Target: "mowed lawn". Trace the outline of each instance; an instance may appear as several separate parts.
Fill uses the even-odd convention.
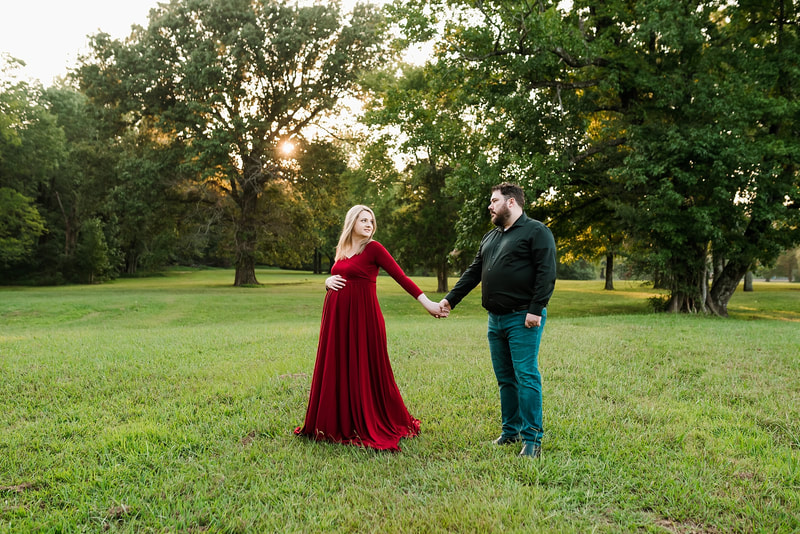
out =
[[[295,438],[291,430],[302,423],[315,356],[325,276],[274,270],[258,271],[261,288],[233,288],[232,270],[173,270],[160,277],[120,280],[103,285],[44,288],[0,288],[0,532],[659,532],[663,533],[800,532],[800,284],[757,283],[755,293],[738,292],[730,303],[731,319],[652,314],[647,300],[659,293],[636,282],[618,282],[615,292],[602,291],[602,282],[557,282],[539,357],[544,381],[545,436],[541,460],[517,459],[517,448],[489,445],[499,433],[499,400],[485,341],[486,319],[477,289],[446,319],[434,320],[389,278],[380,277],[378,291],[386,319],[393,370],[410,412],[422,421],[422,435],[402,442],[402,453],[379,452]],[[416,277],[418,284],[435,300],[435,279]]]

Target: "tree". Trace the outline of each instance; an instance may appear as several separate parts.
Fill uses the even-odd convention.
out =
[[[115,183],[115,168],[119,155],[112,145],[113,139],[104,138],[104,129],[86,96],[72,87],[66,86],[58,86],[44,89],[40,101],[55,118],[55,123],[64,136],[63,149],[58,162],[58,168],[49,173],[47,180],[40,188],[40,200],[50,215],[53,234],[63,239],[63,267],[69,276],[82,280],[93,280],[92,272],[81,272],[81,264],[75,257],[83,222],[101,219],[100,227],[110,220],[112,214],[108,201],[109,193]],[[105,275],[116,271],[119,265],[110,265]],[[116,251],[111,251],[109,258],[116,257]],[[73,269],[77,269],[76,273],[69,273]]]
[[[108,202],[117,220],[124,273],[134,276],[140,268],[154,270],[177,258],[190,262],[202,254],[194,250],[197,244],[191,235],[198,233],[181,227],[181,223],[192,219],[196,206],[201,206],[202,215],[198,215],[195,227],[205,222],[207,226],[212,219],[202,207],[205,199],[195,189],[185,188],[179,172],[181,150],[176,147],[174,141],[143,121],[137,129],[125,130],[115,138],[115,147],[118,151],[118,157],[114,171],[114,179],[110,186]],[[192,243],[187,247],[181,247],[182,240]],[[181,253],[187,248],[193,252],[187,255]]]
[[[314,239],[312,265],[313,272],[319,274],[323,272],[322,257],[327,257],[329,267],[333,264],[340,231],[344,216],[349,207],[348,191],[345,185],[345,179],[348,168],[344,151],[339,144],[321,139],[314,142],[298,142],[295,149],[298,153],[296,157],[298,166],[295,184],[307,205],[310,216],[305,218],[303,225],[313,232]]]
[[[730,208],[721,218],[723,238],[712,241],[714,257],[724,261],[724,267],[710,289],[707,303],[714,313],[727,316],[727,303],[742,278],[757,262],[770,263],[784,250],[800,243],[800,92],[800,66],[797,61],[800,51],[800,3],[789,0],[749,0],[737,6],[727,6],[723,14],[731,20],[723,29],[723,37],[732,43],[725,55],[731,65],[723,73],[739,114],[741,159],[731,178],[736,177],[734,198],[725,205]],[[740,75],[744,84],[735,79]]]
[[[6,268],[19,263],[29,258],[33,251],[38,238],[45,232],[45,223],[31,199],[9,188],[0,187],[0,267]]]
[[[15,72],[19,69],[21,62],[3,53],[0,57],[0,101],[0,169],[3,169],[3,161],[12,148],[19,147],[21,143],[18,130],[20,119],[28,102],[26,95],[27,84],[15,81]]]
[[[759,270],[760,274],[768,281],[774,277],[786,277],[787,281],[792,282],[796,282],[800,281],[800,247],[794,249],[785,251],[776,259],[772,265],[766,266]]]
[[[737,4],[719,1],[665,2],[655,0],[598,2],[577,0],[565,8],[554,2],[523,3],[499,0],[475,2],[425,2],[435,16],[444,17],[436,6],[449,8],[440,61],[462,65],[464,83],[474,88],[481,112],[476,115],[493,141],[474,172],[495,168],[494,174],[530,177],[526,188],[547,192],[542,202],[561,196],[560,206],[577,207],[587,198],[600,200],[607,206],[594,216],[620,224],[611,235],[626,235],[627,254],[671,292],[666,308],[672,311],[706,311],[725,316],[729,299],[745,272],[757,260],[767,261],[781,249],[800,240],[798,220],[798,104],[795,91],[798,83],[797,7],[792,2],[763,0]],[[708,287],[708,265],[713,258],[722,267]],[[409,2],[410,20],[420,21],[420,2]]]
[[[42,101],[43,90],[40,85],[14,80],[10,73],[0,79],[0,150],[0,187],[8,187],[30,198],[37,199],[43,186],[56,172],[63,157],[65,141],[64,132],[58,127],[56,116],[46,108]],[[14,71],[14,61],[2,69]]]
[[[76,250],[76,262],[89,284],[106,279],[113,268],[109,256],[110,251],[105,236],[103,222],[96,217],[83,222]]]
[[[449,172],[448,168],[438,169],[426,162],[420,162],[407,170],[402,181],[397,183],[392,195],[391,238],[393,249],[397,250],[398,261],[410,266],[416,265],[436,273],[438,293],[446,293],[448,289],[449,256],[453,249],[455,238],[455,224],[458,206],[454,199],[447,194],[445,183]]]
[[[379,11],[368,5],[357,5],[346,24],[340,17],[337,3],[301,7],[271,0],[174,0],[151,11],[148,29],[136,28],[126,41],[116,41],[101,33],[92,39],[93,55],[83,59],[78,75],[87,94],[103,104],[127,112],[132,125],[149,116],[163,133],[179,140],[184,148],[181,173],[202,188],[214,189],[233,203],[235,213],[231,220],[236,270],[234,285],[256,284],[255,269],[259,232],[265,205],[261,195],[289,183],[287,162],[278,155],[281,141],[299,135],[354,87],[359,74],[382,61],[382,29]]]
[[[403,65],[399,75],[387,70],[375,76],[367,84],[373,92],[364,121],[374,129],[378,137],[377,146],[382,146],[408,163],[402,172],[389,171],[382,179],[394,185],[389,190],[393,200],[394,231],[392,240],[400,258],[405,258],[405,263],[419,265],[436,273],[438,292],[448,292],[448,261],[456,240],[455,225],[462,200],[447,183],[452,179],[455,161],[468,150],[469,118],[464,116],[462,87],[451,85],[451,71],[431,65],[420,67]]]
[[[57,223],[43,201],[50,182],[55,176],[65,153],[65,138],[63,130],[58,126],[56,117],[41,103],[43,90],[40,85],[17,80],[15,74],[21,62],[4,56],[0,68],[0,156],[0,188],[4,189],[3,227],[5,246],[9,247],[4,255],[8,261],[2,262],[8,268],[4,274],[10,278],[26,278],[33,279],[44,270],[54,272],[58,270],[59,250],[50,250],[48,244],[58,233]]]

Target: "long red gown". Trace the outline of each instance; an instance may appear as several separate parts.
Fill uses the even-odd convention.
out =
[[[399,439],[419,434],[420,422],[409,414],[395,381],[388,355],[385,322],[377,299],[376,282],[378,272],[381,267],[412,296],[417,298],[422,292],[414,282],[408,278],[392,257],[380,243],[371,240],[361,254],[335,262],[330,272],[346,278],[346,285],[338,291],[328,290],[324,302],[317,355],[304,425],[295,429],[295,434],[315,439],[387,450],[400,451]]]

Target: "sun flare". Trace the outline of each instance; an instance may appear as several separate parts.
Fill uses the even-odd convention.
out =
[[[288,157],[292,156],[295,150],[295,145],[292,141],[288,141],[288,140],[281,143],[279,147],[279,151],[284,157]]]

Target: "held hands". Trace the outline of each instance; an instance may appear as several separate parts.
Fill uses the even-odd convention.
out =
[[[432,302],[423,292],[418,298],[418,300],[428,312],[432,317],[438,318],[447,317],[449,314],[449,309],[445,310],[437,303]]]
[[[326,289],[337,291],[345,287],[346,283],[346,279],[339,275],[334,275],[326,279],[325,284]]]
[[[437,304],[440,308],[440,314],[446,318],[449,314],[452,308],[448,300],[447,299],[443,299]]]

